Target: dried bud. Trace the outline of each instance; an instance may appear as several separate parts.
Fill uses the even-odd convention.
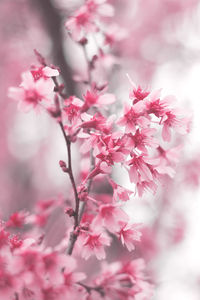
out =
[[[69,215],[71,217],[75,215],[75,212],[72,208],[68,207],[65,209],[65,214]]]
[[[67,167],[65,162],[61,160],[60,159],[59,164],[63,172],[68,173],[69,171],[69,169]]]
[[[87,38],[83,37],[79,42],[82,46],[86,45],[88,42]]]
[[[59,164],[61,168],[65,167],[66,169],[66,163],[64,161],[60,160],[59,163]]]
[[[53,118],[59,118],[61,116],[61,112],[60,109],[52,108],[48,108],[48,111]]]
[[[84,226],[81,226],[81,230],[88,231],[89,229],[89,223],[85,223]]]
[[[69,169],[65,167],[62,167],[62,171],[66,173],[68,173]]]

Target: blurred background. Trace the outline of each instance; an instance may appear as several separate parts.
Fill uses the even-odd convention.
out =
[[[110,67],[109,73],[110,91],[116,94],[120,104],[128,98],[130,85],[126,77],[127,72],[136,83],[149,90],[162,88],[163,95],[172,94],[176,96],[180,106],[193,113],[192,130],[188,137],[175,143],[184,143],[184,149],[181,153],[176,175],[173,180],[166,180],[166,184],[154,197],[147,194],[141,199],[135,199],[125,208],[134,221],[144,223],[142,243],[138,251],[149,263],[150,273],[156,285],[154,300],[200,300],[200,236],[199,232],[200,224],[200,157],[200,113],[199,109],[200,93],[199,83],[200,77],[200,2],[196,0],[111,0],[115,10],[114,20],[124,31],[123,38],[116,42],[110,50],[105,47],[105,58]],[[65,158],[65,150],[63,138],[54,121],[46,114],[30,112],[26,114],[18,111],[16,103],[7,97],[8,87],[19,86],[21,73],[29,68],[31,64],[37,64],[33,51],[35,49],[42,53],[49,63],[53,63],[61,68],[62,80],[66,85],[68,94],[81,96],[86,88],[73,80],[73,76],[83,74],[86,68],[83,53],[69,37],[64,27],[65,20],[84,2],[76,0],[0,0],[0,38],[1,42],[0,53],[0,90],[1,94],[0,153],[0,217],[5,220],[14,212],[20,209],[31,210],[38,200],[51,198],[57,195],[66,193],[69,187],[65,176],[60,170],[58,161]],[[80,167],[77,163],[78,150],[73,147],[74,170],[78,174]],[[61,228],[56,224],[48,227],[49,235],[55,234]],[[96,45],[92,45],[88,51],[92,53]],[[122,184],[126,185],[126,180]]]

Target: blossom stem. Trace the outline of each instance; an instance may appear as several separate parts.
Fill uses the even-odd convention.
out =
[[[80,223],[82,218],[82,214],[83,215],[86,203],[85,202],[81,202],[80,206],[79,219],[79,225]],[[91,149],[90,154],[90,159],[91,163],[90,172],[94,169],[95,161],[93,154],[93,152]],[[93,178],[90,178],[88,181],[87,186],[87,190],[88,194],[89,194],[91,187]]]
[[[69,138],[66,134],[63,124],[62,119],[58,122],[59,124],[66,144],[67,150],[68,162],[67,169],[68,171],[67,172],[69,176],[72,186],[74,192],[75,204],[74,224],[73,232],[71,234],[69,244],[67,250],[67,254],[70,255],[72,254],[75,243],[77,239],[77,235],[76,230],[79,224],[79,210],[80,200],[78,194],[74,177],[73,172],[72,165],[71,146],[71,142]],[[62,99],[65,99],[65,96],[60,89],[60,87],[57,81],[56,77],[52,77],[54,83],[58,93]],[[58,105],[60,106],[60,104],[58,101]]]
[[[71,151],[71,143],[66,134],[63,125],[63,124],[60,120],[59,124],[61,128],[65,141],[67,147],[68,159],[68,174],[73,188],[75,200],[75,205],[74,224],[74,229],[72,233],[71,234],[69,244],[67,250],[67,254],[70,255],[72,254],[75,243],[77,239],[77,234],[75,231],[79,224],[79,209],[80,199],[79,199],[75,181],[72,168]]]
[[[78,194],[74,177],[72,167],[71,150],[71,143],[64,129],[64,127],[62,121],[60,121],[59,124],[63,134],[65,141],[67,149],[68,157],[68,172],[67,172],[70,178],[71,183],[73,188],[75,199],[76,206],[75,211],[75,215],[74,217],[75,221],[74,228],[75,230],[78,225],[78,221],[79,205],[80,200],[79,199]]]
[[[75,203],[74,225],[74,229],[73,232],[71,232],[69,244],[67,250],[67,254],[70,255],[72,254],[78,235],[76,230],[80,224],[85,207],[85,202],[82,202],[80,207],[80,200],[78,194],[74,177],[72,168],[71,149],[71,142],[69,138],[66,134],[63,124],[62,119],[59,122],[60,127],[64,137],[67,149],[68,161],[68,172],[74,193]],[[87,63],[88,75],[88,82],[91,87],[92,84],[91,69],[91,65],[88,57],[85,45],[82,45],[85,58]],[[55,91],[59,94],[62,99],[66,98],[65,94],[63,94],[59,84],[56,77],[52,77],[55,87]],[[94,158],[91,150],[90,156],[91,158],[91,171],[94,167]],[[89,182],[87,186],[88,190],[88,194],[89,193],[91,186],[92,182],[92,178],[87,181]],[[60,106],[60,103],[57,104]]]

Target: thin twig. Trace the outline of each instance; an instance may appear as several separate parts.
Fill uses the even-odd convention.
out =
[[[80,224],[85,208],[86,203],[85,202],[81,202],[80,206],[79,219],[79,224]],[[91,150],[90,153],[90,159],[91,163],[90,172],[94,169],[95,162],[93,154],[93,150]],[[87,193],[89,194],[92,184],[93,178],[91,178],[88,180],[87,187]]]
[[[61,105],[58,99],[57,98],[57,102],[55,98],[55,106],[57,106],[60,116],[58,123],[61,129],[65,142],[67,150],[68,165],[67,166],[67,172],[69,176],[72,186],[74,194],[75,201],[75,205],[74,222],[73,232],[71,232],[69,244],[67,250],[67,254],[71,255],[73,251],[78,235],[79,231],[78,227],[81,221],[83,213],[84,213],[85,206],[85,202],[82,202],[80,208],[80,200],[79,198],[75,180],[74,178],[72,166],[71,147],[71,142],[70,137],[66,134],[62,120],[61,109],[60,105]],[[62,87],[58,82],[56,77],[52,77],[55,87],[54,91],[64,100],[66,99],[66,95],[62,92]],[[91,69],[90,62],[88,58],[85,46],[83,44],[83,48],[85,57],[87,63],[88,71],[88,78],[90,86],[92,85]],[[35,53],[40,61],[44,66],[47,66],[45,59],[42,56],[36,49]],[[91,171],[94,167],[94,159],[92,151],[90,152],[91,162]],[[92,182],[92,178],[88,180],[87,189],[88,193],[89,193],[91,186]]]

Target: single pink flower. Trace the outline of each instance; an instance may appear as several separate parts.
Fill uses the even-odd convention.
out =
[[[137,125],[143,127],[141,128],[145,128],[149,125],[150,121],[143,115],[145,107],[144,103],[141,101],[139,101],[131,107],[127,105],[125,106],[124,115],[124,116],[120,118],[117,122],[117,124],[121,126],[125,126],[126,130],[127,133],[131,132],[133,135],[136,131],[136,127]]]
[[[179,133],[183,135],[189,132],[190,120],[189,118],[181,117],[180,116],[178,113],[180,113],[176,110],[169,110],[171,111],[167,111],[163,117],[161,119],[161,124],[163,124],[162,135],[164,141],[170,142],[171,138],[171,128],[172,128]]]
[[[22,227],[26,222],[27,213],[23,211],[18,211],[20,212],[16,212],[11,215],[9,219],[6,223],[6,226],[9,227]]]
[[[154,165],[159,161],[155,159],[151,159],[144,155],[139,155],[133,154],[131,159],[127,162],[127,165],[130,166],[129,173],[130,181],[136,183],[136,184],[140,181],[140,177],[142,181],[152,181],[153,179],[153,175],[150,168],[151,165]]]
[[[97,28],[94,22],[94,16],[91,14],[86,5],[82,5],[74,14],[74,15],[69,18],[65,24],[65,26],[68,31],[71,35],[74,40],[76,41],[80,41],[85,35],[87,33],[96,31],[96,27]]]
[[[113,189],[113,199],[115,202],[120,201],[126,201],[130,199],[130,196],[133,192],[132,191],[125,188],[120,185],[116,184],[111,178],[109,178],[109,182],[111,185]]]
[[[112,232],[116,232],[119,230],[120,226],[120,222],[127,222],[129,218],[127,214],[116,204],[104,204],[99,206],[99,211],[97,216],[94,221],[95,226],[99,227],[104,226],[106,227],[106,229]]]
[[[94,106],[99,107],[105,107],[106,109],[106,106],[111,104],[115,102],[116,100],[115,96],[114,95],[110,93],[100,94],[96,91],[95,90],[91,91],[87,90],[86,94],[83,96],[84,100],[84,104],[81,110],[83,112],[87,111],[90,107]]]
[[[90,256],[94,255],[100,260],[105,258],[105,252],[104,247],[110,245],[110,240],[106,234],[101,232],[97,232],[93,231],[95,232],[88,233],[84,241],[81,252],[82,257],[86,259],[87,260]]]
[[[74,97],[76,96],[72,96],[70,97],[64,101],[63,113],[64,117],[65,115],[69,121],[72,122],[72,121],[76,123],[77,119],[81,117],[80,116],[82,109],[83,105],[83,101],[78,98]]]
[[[137,86],[133,87],[133,89],[129,96],[130,98],[131,99],[132,99],[134,104],[138,102],[139,101],[143,100],[151,93],[145,90],[142,90],[142,88],[140,86],[136,87]]]
[[[114,9],[112,5],[107,3],[107,0],[88,0],[86,1],[86,5],[87,7],[89,12],[93,15],[107,17],[112,17],[114,14]]]
[[[136,185],[137,190],[139,197],[142,197],[144,192],[148,192],[147,191],[153,194],[153,196],[156,192],[158,186],[157,185],[155,182],[156,181],[146,181],[144,180],[142,181],[139,176],[139,180]]]
[[[153,91],[149,96],[147,100],[145,100],[146,109],[148,114],[153,114],[157,117],[159,118],[163,116],[166,112],[172,108],[173,108],[174,104],[175,102],[176,104],[176,100],[174,96],[165,96],[165,97],[161,99],[161,89],[159,90]]]
[[[49,97],[52,92],[53,92],[54,88],[54,84],[52,80],[50,79],[47,80],[43,78],[41,78],[35,81],[33,76],[32,76],[31,72],[26,72],[22,74],[22,82],[19,88],[11,87],[8,94],[11,98],[18,101],[19,103],[19,109],[20,109],[24,111],[28,111],[32,108],[34,108],[38,107],[39,103],[43,101],[49,101]]]
[[[129,149],[136,148],[141,151],[145,154],[148,152],[147,147],[151,148],[155,148],[158,147],[159,143],[157,139],[152,136],[158,131],[154,128],[143,128],[140,130],[141,129],[137,129],[134,135],[130,133],[128,134],[127,135],[127,140],[126,145]]]
[[[140,224],[135,224],[121,223],[121,228],[119,232],[117,233],[120,240],[121,240],[122,244],[126,246],[129,251],[131,251],[135,249],[135,244],[134,246],[135,241],[140,241],[141,239],[141,233],[138,229],[138,226],[139,228]]]

